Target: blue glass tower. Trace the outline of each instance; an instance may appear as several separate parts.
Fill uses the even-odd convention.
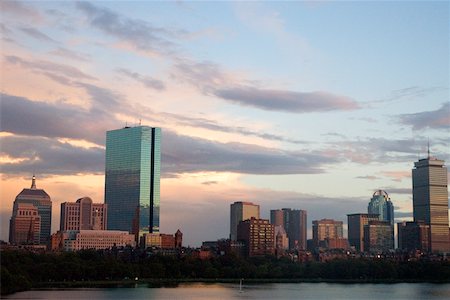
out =
[[[160,194],[160,177],[161,155],[160,147],[161,141],[161,129],[143,126],[127,127],[122,129],[107,131],[106,136],[105,202],[108,206],[107,210],[108,214],[107,225],[107,230],[122,230],[131,232],[138,237],[145,233],[159,232]]]
[[[379,214],[379,221],[386,221],[393,225],[394,225],[394,208],[392,203],[388,195],[385,191],[381,190],[377,190],[373,195],[368,205],[368,214]]]

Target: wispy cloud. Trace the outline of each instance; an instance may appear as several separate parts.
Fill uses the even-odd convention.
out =
[[[4,57],[7,62],[14,65],[17,65],[25,69],[29,69],[33,71],[44,75],[51,74],[64,77],[68,80],[68,78],[75,79],[96,80],[96,78],[85,73],[75,67],[68,65],[55,63],[50,61],[40,60],[27,60],[14,55],[10,55]]]
[[[143,75],[136,72],[131,71],[125,68],[119,68],[115,70],[120,74],[129,78],[131,78],[141,83],[145,86],[152,89],[159,90],[164,90],[165,88],[163,81],[154,78],[150,76]]]
[[[427,128],[440,129],[444,129],[448,131],[450,128],[450,102],[445,102],[440,108],[436,110],[430,111],[425,111],[416,113],[408,114],[404,114],[400,115],[400,122],[406,125],[409,125],[413,127],[413,129],[419,130]]]
[[[6,13],[11,14],[27,20],[35,22],[40,22],[44,19],[41,13],[31,5],[29,2],[25,3],[21,1],[13,0],[15,1],[4,0],[6,1],[0,1],[0,6],[2,13]]]
[[[174,66],[173,77],[180,80],[185,81],[195,86],[203,93],[207,95],[212,95],[237,104],[254,107],[266,110],[298,113],[352,110],[359,108],[357,102],[350,98],[322,91],[306,92],[260,88],[256,86],[254,81],[236,78],[224,71],[219,65],[209,62],[178,61]]]
[[[29,36],[38,40],[45,42],[56,43],[54,44],[58,43],[58,42],[47,35],[36,29],[31,27],[21,27],[20,30]]]
[[[228,100],[244,105],[256,107],[262,109],[274,111],[297,112],[297,113],[318,112],[341,110],[353,110],[358,108],[357,102],[347,97],[336,95],[326,92],[300,92],[280,90],[261,89],[245,86],[238,86],[236,87],[219,89],[214,92],[216,96]]]
[[[62,47],[58,47],[58,48],[50,52],[50,54],[58,56],[64,58],[66,58],[77,61],[87,62],[91,60],[91,58],[89,55],[76,52]]]
[[[87,2],[77,2],[76,7],[86,15],[90,25],[114,37],[123,42],[126,42],[138,50],[153,54],[162,55],[173,54],[176,48],[176,44],[170,40],[177,37],[183,32],[179,30],[172,30],[165,28],[154,26],[148,22],[137,19],[133,19],[119,14],[107,8],[99,7]]]

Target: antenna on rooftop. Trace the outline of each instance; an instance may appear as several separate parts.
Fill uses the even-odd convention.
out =
[[[427,147],[428,145],[427,149],[428,147],[427,151],[428,157],[426,158],[430,159],[430,145],[429,136],[428,138],[428,143]]]

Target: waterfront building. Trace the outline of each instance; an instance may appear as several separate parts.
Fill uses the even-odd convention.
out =
[[[368,205],[368,214],[379,214],[379,221],[386,221],[393,225],[394,225],[394,207],[389,197],[388,193],[382,190],[377,190],[373,195]]]
[[[145,233],[141,239],[141,245],[145,248],[153,247],[157,248],[166,249],[180,249],[182,246],[182,237],[183,235],[180,230],[176,230],[178,231],[173,235],[169,234],[157,233]]]
[[[367,225],[364,225],[364,252],[379,253],[386,252],[394,249],[393,232],[393,226],[388,221],[370,220]]]
[[[343,239],[343,221],[336,221],[332,219],[322,219],[320,220],[316,220],[312,221],[313,226],[312,227],[313,239],[314,247],[326,247],[329,245],[325,245],[325,242],[328,238],[330,240]]]
[[[68,231],[60,231],[56,233],[54,239],[53,237],[55,248],[52,250],[77,251],[84,249],[94,249],[98,250],[103,249],[110,249],[114,247],[123,247],[128,246],[135,247],[135,235],[131,234],[127,231],[99,230],[70,230]],[[62,249],[59,249],[58,246],[62,246]]]
[[[348,220],[348,241],[350,246],[354,246],[357,251],[363,252],[365,251],[364,242],[364,226],[368,224],[370,220],[371,221],[378,221],[378,214],[373,214],[358,213],[354,214],[347,214]]]
[[[252,218],[259,219],[260,217],[260,209],[259,205],[254,204],[250,202],[236,202],[230,205],[230,238],[233,242],[237,240],[237,229],[239,222]]]
[[[118,230],[127,231],[136,235],[136,240],[145,233],[154,233],[159,232],[160,219],[160,199],[161,129],[144,126],[137,126],[108,131],[106,135],[105,203],[107,204],[107,228],[111,230]]]
[[[15,245],[36,245],[40,244],[41,224],[41,219],[39,215],[37,207],[30,203],[17,203],[14,207],[13,213],[10,222],[10,227],[9,240],[10,244]]]
[[[274,225],[270,224],[269,220],[253,218],[242,221],[238,224],[237,233],[237,239],[244,243],[246,255],[249,257],[257,256],[274,255],[275,253],[274,237],[275,239],[274,230]]]
[[[107,205],[102,203],[93,203],[92,199],[88,197],[83,197],[74,202],[66,202],[61,204],[60,231],[73,230],[106,230],[107,210]]]
[[[289,248],[292,249],[302,250],[306,250],[307,244],[307,212],[304,210],[297,210],[288,208],[284,208],[280,210],[271,210],[271,224],[278,226],[283,226],[287,234],[289,241]]]
[[[444,161],[432,157],[428,154],[427,159],[421,159],[414,163],[414,168],[412,171],[413,195],[413,213],[415,222],[423,222],[429,226],[430,230],[430,250],[433,252],[450,252],[449,241],[448,199],[447,180],[447,169],[444,165]]]
[[[418,250],[419,251],[426,253],[430,251],[430,226],[421,221],[418,222],[403,222],[397,223],[398,233],[398,248],[409,252]]]
[[[36,178],[33,174],[31,188],[25,188],[16,196],[13,207],[13,216],[15,211],[17,211],[19,204],[31,204],[35,206],[38,210],[38,214],[40,218],[40,239],[39,244],[43,245],[47,244],[50,238],[51,231],[52,209],[52,204],[50,196],[42,189],[38,189],[36,186]]]

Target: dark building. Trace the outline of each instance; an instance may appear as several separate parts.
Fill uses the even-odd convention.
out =
[[[247,256],[251,257],[254,256],[275,255],[275,242],[274,225],[270,224],[269,220],[251,218],[247,220],[242,221],[238,224],[237,233],[237,240],[243,242],[245,246]]]
[[[288,208],[284,208],[280,210],[271,210],[271,224],[278,226],[282,225],[286,232],[289,240],[289,248],[292,249],[302,250],[306,250],[307,246],[307,212],[304,210],[297,210]]]
[[[50,240],[51,230],[52,208],[52,203],[49,195],[42,189],[38,189],[36,186],[36,178],[33,174],[31,188],[25,188],[16,196],[13,207],[13,215],[17,215],[16,214],[19,204],[30,204],[34,205],[37,209],[40,220],[40,233],[39,244],[46,245]]]
[[[425,159],[421,159],[414,163],[414,169],[412,170],[413,192],[413,213],[415,222],[423,222],[429,226],[430,230],[430,250],[433,252],[450,252],[449,241],[448,199],[447,180],[447,169],[444,165],[444,161],[429,156]]]
[[[426,253],[430,251],[430,237],[429,233],[430,227],[423,222],[403,222],[397,223],[398,229],[398,248],[409,252],[418,250],[419,251]]]
[[[363,252],[365,251],[364,242],[364,226],[368,224],[370,220],[371,221],[378,221],[378,214],[372,214],[359,213],[355,214],[347,214],[348,220],[348,241],[350,246],[354,246],[357,251]]]
[[[394,249],[393,232],[393,227],[389,221],[369,221],[367,225],[364,225],[364,252],[379,253],[386,252]]]
[[[128,231],[136,235],[136,239],[146,233],[159,233],[160,199],[160,176],[161,154],[160,148],[161,140],[161,129],[143,126],[127,127],[122,129],[107,131],[106,136],[105,202],[107,206],[107,230],[119,230]]]

